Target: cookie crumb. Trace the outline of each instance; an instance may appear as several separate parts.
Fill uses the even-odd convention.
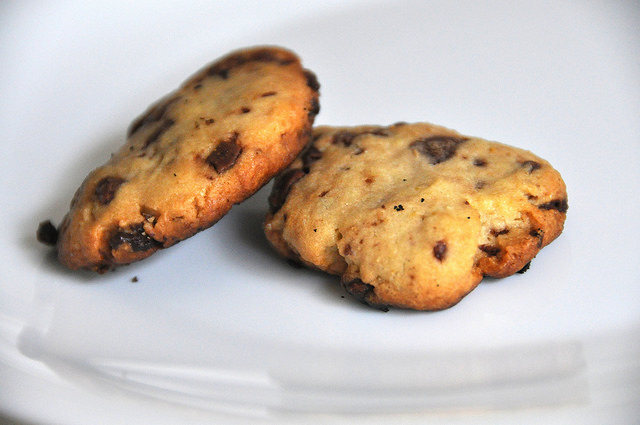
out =
[[[132,283],[134,283],[138,282],[138,277],[136,276],[134,276],[131,280]]]

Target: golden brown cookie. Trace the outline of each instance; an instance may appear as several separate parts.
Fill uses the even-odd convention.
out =
[[[478,285],[483,276],[506,277],[524,269],[536,254],[562,232],[568,206],[565,185],[559,173],[546,161],[524,150],[460,134],[445,128],[423,123],[401,124],[388,127],[368,126],[345,128],[320,127],[315,129],[312,142],[288,168],[276,178],[269,201],[270,209],[264,224],[265,235],[280,254],[309,266],[340,276],[346,290],[367,304],[384,309],[393,306],[423,310],[440,310],[454,305]]]
[[[203,69],[189,79],[177,90],[155,104],[129,127],[127,142],[107,163],[90,173],[73,198],[70,210],[60,226],[57,244],[59,261],[72,269],[87,268],[100,272],[147,257],[159,249],[168,247],[214,224],[236,204],[250,196],[292,161],[308,141],[314,119],[319,110],[318,95],[319,84],[313,73],[302,68],[299,58],[290,51],[274,47],[258,47],[231,53]]]

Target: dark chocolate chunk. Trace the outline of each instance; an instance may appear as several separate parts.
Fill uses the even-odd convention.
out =
[[[530,173],[540,168],[541,168],[541,164],[535,161],[531,160],[527,160],[521,164],[522,167],[526,169]]]
[[[159,137],[171,127],[176,123],[173,119],[165,119],[156,129],[153,133],[151,133],[143,145],[143,149],[158,141]]]
[[[102,205],[106,205],[110,203],[115,196],[115,194],[119,188],[125,181],[124,179],[117,177],[109,176],[100,180],[96,186],[94,193],[97,201]]]
[[[270,210],[273,213],[277,212],[285,202],[291,188],[295,183],[305,175],[304,171],[301,169],[290,169],[276,177],[274,181],[272,191],[268,199]]]
[[[479,246],[479,249],[484,252],[489,256],[491,257],[496,256],[500,253],[501,249],[500,247],[496,246],[488,245],[484,244]]]
[[[394,206],[394,210],[399,211],[403,211],[404,209],[403,205],[401,204]]]
[[[243,54],[232,55],[221,61],[216,63],[205,72],[209,76],[219,76],[224,79],[227,79],[230,71],[247,63],[254,62],[274,62],[283,66],[295,62],[295,58],[289,55],[279,55],[270,50],[257,50]]]
[[[39,224],[36,235],[38,241],[44,244],[51,246],[55,246],[57,242],[58,238],[58,231],[51,221],[47,220],[40,223]]]
[[[567,199],[556,199],[544,204],[538,206],[538,208],[545,210],[556,210],[561,213],[566,213],[568,209],[568,203]]]
[[[441,240],[436,242],[436,244],[433,249],[433,254],[435,258],[441,262],[445,259],[447,250],[447,245],[445,241]]]
[[[382,137],[389,137],[389,133],[384,129],[375,129],[373,130],[364,132],[363,134],[370,134]]]
[[[238,133],[233,133],[229,138],[220,142],[211,154],[207,157],[206,161],[220,174],[228,170],[234,166],[242,151],[242,147],[238,143]]]
[[[177,96],[166,100],[161,103],[157,104],[149,109],[146,114],[144,114],[134,121],[130,126],[128,131],[127,136],[130,136],[139,130],[143,127],[151,123],[157,122],[163,119],[169,107],[181,98]]]
[[[114,250],[118,249],[120,245],[124,243],[128,244],[133,252],[145,251],[156,248],[159,248],[163,245],[149,236],[145,231],[142,223],[135,224],[124,230],[118,230],[109,240],[110,247]]]
[[[353,141],[359,134],[348,131],[339,131],[334,134],[332,141],[333,144],[340,144],[346,147],[349,147]]]
[[[505,228],[500,230],[492,229],[490,233],[495,236],[498,236],[510,233],[508,228]]]
[[[311,164],[322,158],[322,154],[314,145],[309,145],[302,154],[301,157],[303,164],[303,170],[305,173],[309,173]]]
[[[537,238],[538,238],[538,248],[541,248],[543,244],[544,238],[544,233],[545,233],[543,229],[534,229],[529,232],[530,236]]]
[[[352,144],[354,139],[359,136],[368,134],[378,136],[385,137],[389,136],[388,132],[383,129],[375,129],[371,130],[367,130],[356,133],[346,130],[340,131],[334,134],[332,142],[334,144],[341,144],[346,147],[350,147]],[[357,145],[355,154],[357,155],[363,153],[364,149],[358,146]]]
[[[527,271],[528,271],[531,265],[531,261],[529,261],[523,268],[518,271],[516,273],[523,274]]]
[[[360,279],[356,279],[348,282],[342,282],[342,285],[346,291],[357,299],[366,304],[372,307],[380,310],[386,312],[389,310],[389,306],[385,304],[375,303],[370,300],[375,296],[375,287],[369,284],[364,282]]]
[[[426,138],[419,139],[411,143],[410,147],[426,157],[431,164],[437,164],[447,160],[454,156],[459,145],[468,139],[466,139],[448,136],[434,136]]]
[[[315,74],[309,70],[304,69],[304,72],[306,79],[307,86],[313,90],[313,91],[317,91],[320,89],[320,85]]]
[[[319,114],[320,110],[320,104],[318,99],[317,98],[313,98],[310,106],[308,110],[308,117],[311,119],[315,119],[315,116]]]

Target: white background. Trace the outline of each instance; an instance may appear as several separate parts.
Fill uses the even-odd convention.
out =
[[[312,2],[4,2],[0,7],[0,215],[0,416],[27,423],[68,424],[279,423],[514,423],[637,423],[640,413],[640,197],[640,8],[635,1],[360,1]],[[60,221],[81,179],[122,144],[129,121],[195,71],[228,51],[256,44],[278,44],[296,51],[321,82],[321,111],[316,124],[348,125],[427,121],[530,150],[551,162],[562,174],[568,186],[570,208],[564,234],[539,254],[526,274],[484,283],[453,309],[436,313],[369,310],[345,296],[335,278],[290,267],[270,250],[260,230],[269,187],[235,209],[211,229],[145,261],[103,276],[62,270],[49,251],[34,240],[39,220]]]

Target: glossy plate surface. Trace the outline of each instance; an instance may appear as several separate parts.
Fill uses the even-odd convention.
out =
[[[634,423],[640,415],[640,161],[640,8],[635,1],[354,1],[303,2],[284,0],[268,2],[125,2],[5,3],[0,9],[0,182],[2,235],[0,247],[0,415],[24,423],[104,424],[245,423],[473,423]],[[321,82],[321,109],[316,124],[349,125],[428,121],[466,133],[528,149],[553,163],[567,182],[570,208],[564,234],[539,254],[526,274],[484,282],[456,307],[437,313],[371,310],[346,297],[335,277],[291,267],[270,249],[260,229],[270,186],[236,208],[214,227],[144,261],[101,276],[64,270],[34,237],[38,223],[47,218],[59,223],[81,179],[122,144],[130,121],[200,67],[233,49],[258,44],[278,44],[296,51]]]

